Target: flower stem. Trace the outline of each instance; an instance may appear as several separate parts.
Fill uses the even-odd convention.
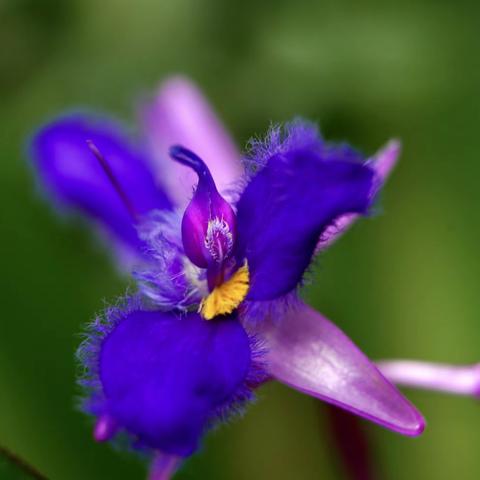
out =
[[[378,480],[381,478],[374,462],[373,449],[368,436],[361,419],[354,415],[341,409],[331,405],[327,405],[327,410],[328,428],[335,452],[341,462],[347,476],[350,480]]]
[[[4,457],[6,460],[15,465],[21,470],[29,476],[37,480],[48,480],[46,476],[41,473],[34,467],[25,460],[5,447],[0,444],[0,456]]]

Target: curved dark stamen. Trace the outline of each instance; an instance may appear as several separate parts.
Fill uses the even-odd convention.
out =
[[[208,168],[202,159],[197,155],[193,152],[186,148],[179,145],[173,145],[169,150],[169,155],[176,161],[184,165],[193,169],[198,175],[200,180],[206,180],[213,183],[213,179],[210,172]]]
[[[135,224],[138,220],[138,215],[129,198],[125,191],[124,191],[117,178],[113,172],[109,164],[105,158],[100,152],[92,140],[86,140],[87,145],[90,150],[96,158],[107,176],[109,180],[112,185],[127,209]]]

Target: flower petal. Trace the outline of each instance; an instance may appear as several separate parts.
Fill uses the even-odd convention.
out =
[[[148,480],[170,480],[174,475],[177,470],[180,466],[183,458],[177,456],[160,453],[157,453],[154,457],[151,464],[149,473]]]
[[[102,342],[99,358],[99,373],[106,405],[97,408],[112,418],[122,428],[138,439],[140,445],[174,455],[188,456],[197,448],[200,437],[217,410],[223,408],[239,391],[248,375],[251,364],[250,339],[238,321],[232,317],[210,322],[204,321],[198,314],[192,313],[181,316],[172,312],[148,311],[132,311],[126,315]]]
[[[285,317],[265,328],[262,334],[265,338],[267,351],[266,360],[269,371],[274,378],[300,391],[321,399],[356,414],[397,432],[411,436],[419,435],[423,430],[425,425],[423,417],[407,399],[388,381],[384,378],[376,367],[353,343],[338,327],[307,305],[300,305],[288,311]]]
[[[32,140],[31,153],[40,177],[49,192],[60,207],[78,210],[97,221],[118,239],[134,249],[140,248],[140,242],[130,214],[96,158],[88,147],[86,141],[91,140],[105,158],[110,168],[133,208],[139,215],[144,214],[153,209],[167,209],[172,206],[165,194],[156,185],[146,161],[126,140],[119,126],[108,120],[77,114],[58,119],[42,128]]]
[[[372,159],[369,164],[376,172],[380,188],[387,179],[395,166],[401,151],[401,145],[399,141],[395,140],[391,140],[387,145],[382,148]],[[331,226],[330,225],[322,235],[316,247],[316,252],[326,249],[340,237],[358,218],[358,214],[348,214],[340,216]]]
[[[193,189],[197,181],[196,175],[189,168],[171,161],[168,154],[169,148],[174,145],[179,144],[193,151],[205,160],[221,193],[231,187],[233,183],[239,180],[243,173],[240,156],[232,140],[202,94],[194,84],[184,77],[178,76],[170,79],[161,85],[152,103],[143,107],[141,114],[141,119],[161,176],[161,181],[178,206],[183,207],[191,197]]]
[[[253,178],[243,192],[237,206],[237,232],[238,236],[237,259],[240,264],[247,258],[251,276],[251,286],[247,300],[271,300],[286,294],[297,286],[310,262],[318,239],[323,231],[337,217],[346,213],[365,213],[371,203],[375,175],[373,170],[352,158],[352,151],[343,147],[332,147],[323,143],[319,138],[312,145],[312,132],[302,124],[293,124],[287,132],[288,147],[270,157],[265,165]],[[297,131],[304,132],[305,142]],[[295,137],[296,143],[290,140]]]

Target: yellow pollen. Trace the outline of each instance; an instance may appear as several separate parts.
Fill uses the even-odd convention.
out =
[[[224,315],[233,312],[245,298],[249,289],[249,270],[246,262],[245,265],[237,270],[230,279],[218,286],[206,297],[201,302],[199,310],[201,314],[206,320],[210,320],[219,315]]]

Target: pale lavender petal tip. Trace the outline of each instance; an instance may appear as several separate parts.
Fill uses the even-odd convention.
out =
[[[164,82],[159,88],[153,101],[149,105],[144,105],[141,111],[141,119],[155,159],[160,180],[178,206],[184,206],[190,198],[196,182],[196,175],[185,166],[169,161],[168,150],[172,145],[181,144],[193,151],[204,159],[217,183],[220,192],[230,188],[244,174],[240,155],[230,136],[198,88],[189,80],[181,76],[175,76]]]
[[[375,155],[371,161],[371,165],[375,168],[377,174],[382,182],[386,181],[388,177],[394,168],[399,158],[401,151],[401,141],[394,139],[392,139]]]
[[[392,139],[367,162],[375,171],[379,181],[376,188],[381,188],[388,178],[395,166],[399,158],[401,151],[401,144],[399,140]],[[323,233],[317,245],[316,252],[327,249],[332,244],[358,219],[359,215],[355,214],[348,214],[340,217]]]
[[[411,403],[394,387],[340,329],[316,311],[305,305],[301,305],[287,312],[284,318],[266,328],[262,333],[266,342],[268,371],[274,378],[300,391],[321,399],[372,421],[394,431],[409,436],[417,436],[423,432],[425,425],[423,417]]]
[[[182,460],[181,457],[159,453],[153,458],[153,460],[150,469],[148,480],[170,480],[173,476],[180,465]]]
[[[94,440],[98,442],[104,442],[110,440],[117,432],[118,427],[117,423],[113,418],[108,415],[101,415],[97,420],[94,427],[93,434]]]
[[[392,382],[399,385],[416,388],[431,390],[460,395],[471,396],[480,398],[480,364],[466,365],[454,365],[408,360],[377,361],[377,365],[383,374]]]

